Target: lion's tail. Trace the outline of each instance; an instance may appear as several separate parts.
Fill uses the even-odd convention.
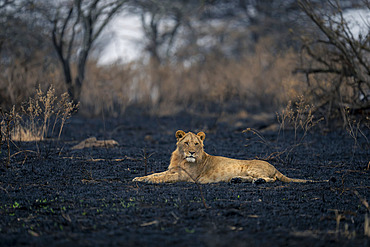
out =
[[[314,182],[328,182],[328,180],[320,181],[311,180],[299,179],[290,178],[281,173],[282,172],[277,171],[276,176],[276,177],[279,181],[286,182],[295,182],[299,183]]]

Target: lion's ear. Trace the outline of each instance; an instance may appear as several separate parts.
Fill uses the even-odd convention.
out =
[[[201,140],[204,141],[205,137],[206,136],[204,132],[200,132],[196,134],[198,135],[196,136],[200,137]]]
[[[177,131],[175,137],[176,135],[177,140],[179,140],[183,137],[185,136],[185,132],[181,130],[179,130]]]

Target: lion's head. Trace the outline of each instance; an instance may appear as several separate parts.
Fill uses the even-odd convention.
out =
[[[178,130],[176,133],[177,143],[177,147],[180,155],[183,160],[184,158],[187,162],[194,163],[198,160],[196,159],[201,159],[204,153],[204,151],[203,146],[204,148],[203,142],[205,138],[205,134],[204,132],[200,132],[196,134],[195,134],[191,132],[186,133],[182,130]]]

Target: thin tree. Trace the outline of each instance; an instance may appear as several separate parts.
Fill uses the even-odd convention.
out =
[[[180,28],[183,24],[190,12],[190,7],[181,1],[165,0],[160,1],[156,0],[149,1],[143,0],[132,1],[132,5],[134,8],[134,12],[137,12],[141,18],[141,23],[144,34],[146,51],[149,53],[152,64],[160,64],[170,57],[173,46]]]
[[[65,80],[70,97],[75,101],[79,101],[82,85],[85,78],[85,69],[87,60],[94,43],[109,22],[122,7],[126,1],[122,0],[106,1],[108,0],[72,0],[74,1],[63,2],[52,18],[52,39],[55,49],[62,64]],[[71,67],[74,61],[76,62],[76,69],[77,73],[74,79],[72,76]]]

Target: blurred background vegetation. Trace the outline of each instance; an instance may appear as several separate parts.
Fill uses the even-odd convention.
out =
[[[315,106],[315,115],[324,116],[327,124],[334,119],[346,120],[350,116],[368,117],[370,107],[370,0],[341,1],[301,0],[297,1],[275,0],[140,0],[65,0],[55,1],[33,0],[0,0],[0,105],[2,109],[10,109],[14,105],[19,106],[35,93],[36,87],[46,91],[52,84],[57,96],[67,91],[73,101],[80,102],[79,112],[88,116],[119,116],[133,109],[138,109],[144,113],[164,115],[187,111],[211,114],[217,112],[237,113],[242,110],[248,112],[276,112],[303,96],[306,102]],[[105,45],[104,31],[111,21],[128,14],[138,17],[143,36],[140,42],[143,48],[135,51],[138,55],[136,60],[121,60],[108,64],[99,63],[99,52]]]

